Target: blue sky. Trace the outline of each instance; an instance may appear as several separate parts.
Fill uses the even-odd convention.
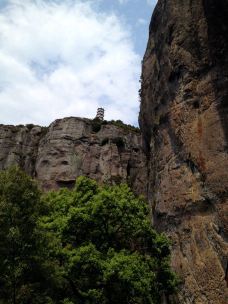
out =
[[[142,56],[144,55],[145,49],[147,43],[148,35],[148,28],[152,13],[154,7],[157,1],[153,0],[105,0],[100,2],[100,6],[102,10],[116,13],[119,17],[129,28],[132,33],[133,40],[136,51]]]
[[[105,107],[105,119],[120,119],[125,122],[137,125],[139,107],[138,94],[141,69],[141,61],[147,44],[149,23],[156,1],[150,0],[63,0],[0,0],[0,109],[0,123],[9,124],[33,123],[43,125],[48,125],[55,119],[68,116],[78,116],[91,118],[95,116],[97,107],[101,106]]]

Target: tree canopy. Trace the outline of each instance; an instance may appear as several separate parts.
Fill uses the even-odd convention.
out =
[[[163,234],[159,234],[152,228],[149,218],[149,212],[147,204],[142,198],[137,198],[126,184],[111,186],[100,186],[93,180],[83,177],[78,177],[74,190],[62,189],[41,195],[35,183],[16,167],[0,173],[0,270],[2,275],[0,279],[0,303],[21,303],[104,304],[112,303],[145,304],[153,304],[160,303],[161,294],[171,294],[175,291],[177,284],[176,275],[170,270],[170,243]]]

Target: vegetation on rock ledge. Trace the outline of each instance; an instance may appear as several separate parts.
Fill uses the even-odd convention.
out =
[[[96,119],[91,120],[92,128],[92,132],[96,133],[100,131],[102,125],[113,125],[122,129],[127,132],[129,132],[140,133],[140,129],[137,127],[133,126],[129,124],[126,124],[120,120],[115,120],[107,121],[105,120],[103,121],[98,118],[94,118]]]
[[[0,269],[1,273],[0,282],[0,303],[38,303],[48,304],[59,303],[66,304],[79,303],[83,304],[128,303],[136,304],[159,303],[162,293],[170,294],[174,292],[177,284],[175,274],[169,269],[169,243],[164,235],[156,233],[151,227],[148,217],[148,209],[146,203],[141,199],[134,196],[127,185],[111,186],[98,186],[96,182],[84,177],[78,178],[75,187],[72,191],[65,189],[41,195],[35,183],[18,168],[13,168],[0,172]]]

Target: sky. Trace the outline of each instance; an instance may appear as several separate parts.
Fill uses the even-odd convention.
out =
[[[55,119],[71,116],[94,118],[98,107],[105,107],[105,120],[118,119],[130,124],[138,125],[139,102],[138,91],[140,87],[141,62],[146,48],[149,24],[156,1],[152,0],[0,0],[0,124],[24,124],[31,123],[41,125],[48,125]]]

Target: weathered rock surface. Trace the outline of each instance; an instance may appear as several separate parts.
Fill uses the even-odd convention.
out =
[[[0,125],[0,169],[4,169],[14,164],[20,165],[27,173],[36,178],[45,190],[54,189],[61,187],[73,187],[76,177],[83,175],[93,178],[100,182],[114,183],[125,182],[129,182],[136,193],[146,193],[146,184],[147,170],[145,169],[146,163],[146,159],[142,151],[141,134],[126,127],[120,127],[110,123],[101,125],[101,128],[94,126],[93,121],[86,119],[71,117],[54,121],[48,128],[30,125],[24,126],[10,126]]]
[[[159,0],[151,21],[149,41],[143,63],[140,119],[140,124],[144,138],[144,146],[150,158],[149,172],[149,198],[153,207],[154,223],[159,229],[169,234],[173,240],[172,263],[183,281],[178,297],[178,303],[211,304],[223,304],[228,303],[228,196],[228,60],[228,0]]]
[[[28,174],[33,175],[37,155],[38,145],[43,133],[44,129],[43,127],[30,125],[24,126],[0,125],[0,170],[7,168],[13,165],[17,164],[25,170]]]

